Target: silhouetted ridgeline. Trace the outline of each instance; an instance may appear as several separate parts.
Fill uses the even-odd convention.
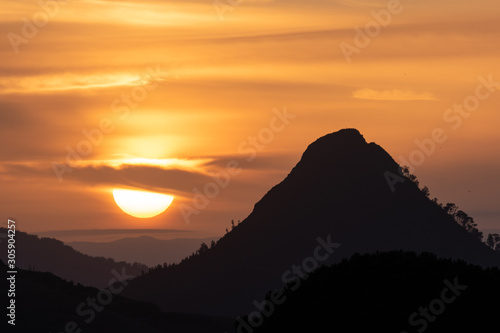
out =
[[[148,270],[147,266],[137,263],[131,264],[124,262],[116,262],[112,259],[101,257],[92,257],[81,253],[66,245],[62,242],[58,240],[50,238],[42,238],[16,230],[15,238],[16,242],[16,266],[23,269],[44,272],[50,272],[65,279],[77,282],[85,285],[97,287],[105,287],[112,276],[111,270],[121,271],[124,267],[128,276],[135,276],[139,275]],[[6,262],[7,250],[7,241],[0,243],[0,259]],[[7,228],[0,228],[0,233],[7,233]]]
[[[396,184],[396,191],[392,191],[385,176],[387,172],[398,175],[401,167],[378,145],[367,142],[356,129],[345,129],[322,137],[309,146],[299,162],[282,182],[271,189],[255,206],[251,214],[212,247],[205,247],[179,265],[157,269],[132,281],[125,292],[129,297],[156,303],[165,311],[227,315],[236,315],[252,311],[254,301],[270,290],[283,287],[283,274],[294,265],[301,264],[305,258],[312,256],[318,244],[318,237],[342,245],[321,264],[333,264],[358,253],[399,250],[434,253],[441,258],[461,259],[484,267],[500,265],[500,255],[481,242],[473,221],[451,206],[443,206],[428,198],[428,190],[422,189],[411,179]]]
[[[293,283],[283,290],[274,292],[274,299],[278,301],[279,305],[271,301],[270,292],[265,299],[263,294],[258,300],[264,315],[260,316],[255,314],[238,319],[236,326],[239,333],[292,332],[427,332],[498,332],[498,315],[500,311],[500,272],[498,268],[486,269],[459,261],[437,259],[435,255],[427,253],[419,255],[409,252],[390,252],[365,255],[356,255],[335,265],[320,268],[299,284]]]

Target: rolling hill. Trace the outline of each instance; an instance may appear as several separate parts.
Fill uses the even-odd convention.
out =
[[[135,333],[139,332],[150,333],[162,333],[166,332],[177,333],[220,333],[232,328],[234,319],[173,313],[164,313],[154,304],[134,301],[121,296],[121,291],[128,285],[115,282],[111,287],[101,290],[66,281],[48,272],[38,272],[18,269],[15,282],[15,297],[11,298],[15,300],[15,326],[9,326],[16,332],[80,332],[107,333],[112,332]],[[3,271],[7,271],[7,266],[0,260],[0,267]],[[9,290],[7,284],[4,290]],[[8,281],[4,278],[4,285]]]
[[[435,255],[428,253],[417,255],[412,252],[393,251],[391,252],[357,255],[329,267],[324,266],[312,273],[298,285],[293,283],[283,290],[272,292],[280,298],[262,295],[258,303],[263,310],[260,318],[255,312],[236,321],[241,331],[261,333],[270,332],[317,332],[329,327],[334,331],[365,332],[369,331],[382,332],[494,332],[498,330],[497,316],[500,310],[500,304],[496,301],[500,296],[500,272],[498,268],[486,269],[460,261],[454,261],[447,259],[437,259]]]

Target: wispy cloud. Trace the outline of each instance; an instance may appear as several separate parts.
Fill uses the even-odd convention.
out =
[[[377,7],[381,7],[385,4],[382,1],[378,3],[375,1],[369,1],[371,2],[366,1],[346,0],[339,0],[338,3],[344,5],[356,7],[367,8],[371,8],[371,7],[375,8]]]
[[[0,87],[4,87],[1,94],[14,93],[37,93],[65,91],[84,89],[109,88],[127,86],[131,87],[150,84],[151,80],[146,79],[145,77],[138,74],[128,73],[102,73],[82,75],[78,74],[69,74],[68,73],[55,75],[24,76],[13,76],[0,78]],[[163,80],[166,78],[160,77],[155,80]]]
[[[409,90],[400,90],[396,89],[390,90],[377,90],[366,88],[364,89],[360,89],[353,92],[352,96],[357,99],[382,100],[404,101],[427,100],[427,101],[438,100],[432,93],[428,92],[417,92]]]
[[[201,171],[200,166],[209,162],[213,159],[207,158],[193,159],[177,158],[159,159],[137,158],[123,156],[123,158],[106,160],[95,160],[81,161],[77,162],[79,167],[97,167],[106,166],[116,168],[131,166],[146,166],[169,170],[173,169],[194,170]]]

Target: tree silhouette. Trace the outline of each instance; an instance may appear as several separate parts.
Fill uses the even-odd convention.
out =
[[[429,197],[430,193],[429,188],[426,186],[424,186],[421,191],[424,193],[426,197]]]
[[[458,208],[454,203],[447,203],[444,207],[445,212],[451,215],[453,215],[457,212]]]
[[[472,217],[468,216],[464,211],[458,209],[457,205],[453,203],[448,203],[442,207],[442,208],[446,213],[453,217],[456,222],[470,233],[480,240],[484,239],[483,238],[483,233],[477,229],[477,225]]]
[[[209,250],[207,249],[209,249],[207,244],[204,241],[200,246],[199,251],[198,249],[198,253],[200,253],[200,254],[205,252]]]
[[[486,244],[493,249],[497,251],[500,251],[500,235],[496,233],[494,234],[489,234],[487,240]]]
[[[467,231],[475,236],[480,240],[482,240],[483,236],[482,232],[481,232],[476,228],[477,226],[472,217],[468,216],[464,211],[460,210],[458,210],[454,215],[455,221],[460,225],[466,229]]]
[[[418,186],[419,186],[419,181],[418,181],[416,176],[415,175],[410,173],[409,168],[408,166],[403,166],[401,169],[402,174],[409,179]]]

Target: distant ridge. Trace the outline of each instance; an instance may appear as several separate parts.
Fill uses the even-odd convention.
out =
[[[15,236],[16,244],[16,267],[23,269],[41,272],[50,272],[62,278],[87,286],[91,286],[101,288],[106,287],[112,275],[113,270],[120,272],[125,269],[127,275],[134,276],[140,275],[143,271],[147,271],[148,267],[142,264],[136,263],[117,262],[109,258],[88,256],[77,251],[60,241],[56,239],[40,237],[17,230]],[[2,242],[0,245],[1,250],[0,259],[7,263],[7,242]],[[7,229],[0,227],[0,233],[7,233]]]
[[[58,230],[46,231],[34,232],[34,234],[44,237],[55,237],[55,238],[71,236],[91,236],[114,235],[119,235],[142,234],[152,234],[175,233],[191,233],[194,231],[188,230],[162,229],[70,229],[68,230]]]
[[[67,244],[79,251],[88,255],[109,257],[119,261],[134,262],[139,262],[151,267],[152,266],[177,263],[200,248],[201,243],[210,244],[212,240],[217,241],[220,237],[202,238],[179,238],[168,240],[161,240],[147,236],[125,238],[110,242],[68,242]]]

